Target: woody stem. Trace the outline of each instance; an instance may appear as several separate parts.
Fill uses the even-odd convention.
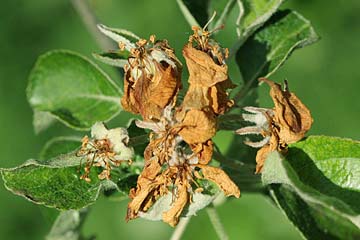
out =
[[[206,208],[207,213],[212,224],[214,228],[214,229],[218,236],[220,240],[228,240],[229,238],[226,232],[218,214],[214,205],[210,205],[210,206]]]

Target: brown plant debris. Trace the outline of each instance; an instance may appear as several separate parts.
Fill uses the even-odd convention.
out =
[[[260,173],[268,154],[273,151],[286,152],[287,145],[299,141],[304,137],[306,132],[310,129],[313,122],[310,111],[295,94],[289,91],[287,83],[285,81],[285,88],[282,90],[281,85],[264,78],[258,80],[264,82],[270,86],[270,95],[274,103],[274,109],[268,109],[252,107],[245,107],[244,110],[253,114],[243,114],[244,120],[257,124],[254,126],[243,127],[235,132],[240,135],[255,134],[261,135],[265,138],[259,142],[253,142],[247,141],[246,144],[253,147],[261,148],[257,153],[256,160],[257,164],[256,169],[256,173]]]

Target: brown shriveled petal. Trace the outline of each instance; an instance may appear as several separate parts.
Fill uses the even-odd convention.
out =
[[[136,102],[134,96],[134,84],[133,80],[130,76],[130,70],[125,70],[124,87],[124,94],[122,98],[121,99],[121,104],[124,110],[138,115],[139,111],[135,103]]]
[[[278,136],[276,132],[273,132],[268,143],[258,150],[256,157],[256,164],[257,162],[255,174],[261,173],[263,166],[267,157],[269,153],[276,150],[281,152],[282,150],[283,152],[282,146],[279,142],[279,140]]]
[[[134,82],[133,83],[130,74],[130,70],[125,73],[124,95],[121,101],[123,108],[126,110],[136,114],[140,113],[145,120],[154,118],[159,119],[162,113],[163,108],[173,101],[181,86],[181,74],[166,63],[158,63],[154,61],[156,68],[155,76],[145,76],[145,70],[141,77]]]
[[[211,161],[213,152],[213,143],[211,139],[203,143],[194,144],[190,146],[193,152],[197,155],[198,159],[198,163],[201,164],[205,165],[209,163]]]
[[[161,172],[161,167],[156,158],[153,158],[153,160],[147,162],[140,176],[138,177],[137,186],[136,188],[132,188],[129,195],[132,200],[129,202],[128,207],[126,219],[127,221],[133,219],[137,217],[138,212],[144,210],[149,203],[145,201],[150,198],[151,201],[152,197],[153,191],[161,185],[165,183],[165,179],[157,175]]]
[[[190,85],[184,99],[182,106],[185,108],[190,108],[201,109],[205,107],[210,107],[215,114],[222,114],[228,109],[233,106],[234,102],[228,99],[228,94],[225,89],[233,88],[234,86],[229,79],[222,82],[218,83],[213,86],[209,87],[204,87],[200,85],[190,84]]]
[[[269,80],[265,78],[258,79],[266,83],[271,87],[270,94],[273,100],[275,106],[274,111],[275,111],[274,122],[279,128],[278,134],[280,141],[287,144],[296,142],[302,139],[307,131],[310,129],[313,122],[310,111],[300,100],[295,94],[290,92],[286,89],[282,90],[280,85]]]
[[[208,87],[202,87],[204,86],[190,84],[186,94],[183,101],[182,106],[185,109],[190,108],[197,109],[201,109],[205,107],[211,107],[212,103],[211,99],[210,101],[211,96],[209,96],[209,92],[210,88]]]
[[[180,87],[180,80],[179,76],[176,76],[176,72],[170,65],[166,67],[165,71],[162,72],[161,77],[157,75],[155,75],[153,79],[149,89],[151,97],[148,100],[150,104],[154,104],[158,106],[162,109],[166,107],[176,95]]]
[[[210,105],[213,110],[216,114],[224,114],[226,110],[230,108],[234,105],[234,101],[233,100],[229,100],[228,95],[226,91],[227,89],[231,89],[237,86],[233,84],[230,80],[231,79],[226,79],[228,80],[216,84],[216,85],[210,88],[211,103]]]
[[[256,169],[255,173],[257,174],[262,172],[262,169],[266,159],[268,155],[272,150],[271,151],[270,146],[271,145],[267,144],[257,151],[256,160],[257,166],[256,164]]]
[[[178,133],[183,139],[186,143],[191,144],[203,143],[212,138],[216,133],[216,120],[214,116],[211,112],[203,110],[191,109],[185,113],[185,115],[180,126],[175,126],[180,128],[180,131]]]
[[[184,208],[188,202],[189,200],[189,193],[187,190],[187,185],[183,183],[180,183],[176,184],[176,199],[173,203],[173,205],[171,209],[163,213],[162,217],[164,222],[165,222],[172,226],[172,227],[176,226],[179,220],[179,218]]]
[[[213,59],[206,53],[200,50],[198,50],[191,46],[191,44],[186,44],[183,49],[183,53],[189,72],[189,78],[188,82],[191,84],[199,85],[203,87],[209,87],[213,86],[217,83],[222,82],[228,79],[227,69],[227,65],[223,65],[221,66],[215,63]]]
[[[211,56],[204,52],[196,49],[189,44],[184,47],[183,52],[189,71],[189,78],[188,80],[190,85],[183,102],[182,106],[185,108],[192,108],[201,109],[205,107],[210,107],[215,114],[222,114],[233,105],[232,101],[228,99],[228,94],[225,90],[236,87],[234,86],[228,77],[227,69],[227,65],[219,65],[213,60]]]
[[[222,190],[226,196],[234,196],[237,198],[241,197],[240,196],[240,191],[238,187],[237,186],[224,171],[219,168],[214,167],[206,165],[195,165],[200,168],[203,175],[205,179],[207,179],[217,184]]]

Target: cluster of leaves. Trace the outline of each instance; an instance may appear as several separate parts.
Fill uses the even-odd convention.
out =
[[[261,182],[258,176],[253,174],[255,170],[255,152],[243,144],[244,137],[235,135],[228,152],[222,153],[215,149],[213,156],[213,165],[219,165],[242,190],[255,189],[271,198],[301,233],[308,239],[358,239],[360,235],[360,211],[358,204],[360,197],[360,142],[324,136],[311,136],[302,141],[288,145],[286,154],[275,151],[268,156],[262,169]],[[237,32],[237,36],[230,50],[230,61],[234,58],[242,75],[242,81],[234,81],[241,86],[230,92],[236,106],[219,118],[218,130],[232,131],[247,125],[242,116],[242,108],[249,105],[256,106],[258,78],[271,76],[286,60],[294,50],[315,42],[318,38],[309,21],[296,12],[289,10],[278,10],[284,0],[203,0],[199,1],[177,0],[179,6],[190,26],[205,26],[215,10],[217,14],[208,26],[210,30],[219,28],[223,24]],[[69,236],[65,239],[76,239],[80,237],[77,230],[81,225],[80,218],[86,214],[75,211],[93,204],[102,192],[108,195],[115,193],[127,195],[130,189],[136,186],[136,181],[143,166],[143,153],[148,141],[148,133],[135,125],[134,121],[129,119],[127,129],[130,137],[129,144],[134,148],[135,158],[132,166],[121,166],[113,170],[110,179],[99,180],[97,176],[102,170],[94,167],[89,173],[90,182],[81,180],[79,169],[82,159],[74,155],[81,143],[79,137],[59,137],[50,141],[44,148],[38,160],[29,160],[22,165],[11,169],[0,169],[7,189],[35,203],[63,210],[70,210],[61,214],[48,237]],[[29,102],[34,111],[34,127],[37,132],[43,131],[57,120],[78,131],[87,131],[98,121],[108,122],[122,111],[119,101],[124,94],[117,81],[113,81],[98,67],[88,59],[70,51],[58,50],[47,53],[39,58],[30,76],[27,94]],[[122,67],[126,64],[130,49],[118,50],[100,54],[93,54],[95,58],[113,66]],[[194,195],[193,200],[183,215],[188,216],[194,215],[196,211],[207,206],[219,192],[210,186],[210,194]],[[125,30],[102,27],[114,40],[131,45],[140,40],[136,35]],[[171,203],[171,196],[160,200],[142,217],[154,220],[161,220],[161,213],[168,209]],[[234,11],[239,15],[236,22],[227,21],[227,17]],[[60,223],[71,221],[76,223],[65,225]]]

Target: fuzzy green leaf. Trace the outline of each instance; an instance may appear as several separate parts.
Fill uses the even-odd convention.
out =
[[[45,54],[39,58],[30,76],[27,91],[28,100],[34,111],[40,111],[49,113],[68,126],[77,129],[84,130],[90,128],[96,121],[106,121],[117,115],[121,110],[120,101],[121,91],[117,86],[108,76],[95,65],[85,58],[78,54],[68,51],[60,50],[56,50]]]
[[[93,57],[97,60],[98,60],[108,65],[112,65],[111,66],[123,68],[126,63],[127,65],[128,61],[129,52],[124,50],[125,51],[115,51],[103,53],[99,54],[93,53]]]
[[[30,160],[19,167],[8,169],[2,169],[1,172],[6,188],[15,194],[23,197],[35,203],[62,210],[75,209],[80,209],[95,202],[102,187],[96,173],[92,170],[91,177],[92,181],[88,183],[80,179],[79,167],[70,165],[67,167],[49,164],[43,164],[34,160]]]
[[[133,174],[128,166],[123,166],[117,169],[112,172],[112,180],[99,180],[97,175],[101,172],[102,168],[92,167],[89,178],[92,180],[89,183],[80,179],[83,169],[79,166],[82,160],[82,157],[76,157],[74,153],[70,153],[61,155],[46,162],[41,162],[33,160],[28,161],[22,165],[14,168],[4,169],[0,169],[6,188],[15,194],[23,197],[35,203],[62,210],[79,209],[90,205],[96,201],[100,192],[105,191],[108,193],[115,191],[125,192],[133,182],[129,183],[129,176]],[[114,181],[119,182],[118,186]],[[57,149],[64,149],[63,145],[62,147]],[[130,179],[135,182],[134,179]]]
[[[136,46],[135,43],[140,39],[137,35],[127,30],[123,29],[111,28],[101,24],[98,24],[97,26],[100,31],[105,35],[115,41],[115,42],[124,44],[126,50],[129,51],[133,48],[137,47]]]
[[[262,176],[263,183],[269,186],[271,195],[288,217],[307,238],[312,239],[358,239],[360,236],[360,209],[359,205],[360,195],[360,142],[344,139],[321,136],[312,136],[303,141],[291,145],[289,149],[288,154],[284,157],[274,151],[266,160]]]
[[[246,42],[237,53],[236,60],[243,76],[244,85],[235,98],[238,101],[242,99],[250,90],[258,85],[257,79],[260,77],[268,77],[274,73],[284,63],[294,50],[313,43],[318,40],[318,37],[311,25],[310,22],[294,11],[281,11],[276,14],[260,29],[250,38]]]

